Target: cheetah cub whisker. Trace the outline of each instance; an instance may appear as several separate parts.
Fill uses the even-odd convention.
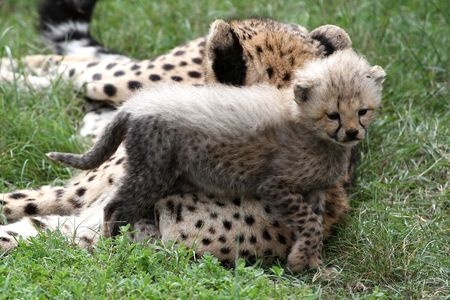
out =
[[[316,267],[321,263],[323,190],[334,183],[345,170],[351,147],[364,138],[375,111],[380,106],[382,85],[385,75],[384,70],[378,66],[372,67],[352,50],[339,51],[325,59],[313,61],[297,72],[293,87],[281,90],[265,85],[241,88],[222,86],[192,87],[180,85],[166,85],[142,91],[127,101],[90,151],[82,155],[58,153],[48,153],[51,159],[81,169],[96,168],[111,156],[123,140],[129,157],[125,178],[115,197],[105,208],[105,236],[118,235],[120,225],[134,223],[154,208],[155,202],[173,192],[179,179],[187,181],[209,192],[260,196],[265,205],[269,205],[296,233],[294,245],[288,257],[288,267],[295,272],[308,267]]]

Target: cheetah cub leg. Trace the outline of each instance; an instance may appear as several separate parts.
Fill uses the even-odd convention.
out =
[[[127,173],[116,195],[107,205],[104,210],[104,235],[107,237],[112,237],[120,234],[120,226],[128,224],[135,226],[136,221],[144,217],[148,214],[150,224],[156,225],[154,214],[154,204],[160,199],[168,195],[173,187],[179,174],[172,171],[173,165],[172,152],[168,150],[173,142],[174,138],[174,132],[161,126],[158,120],[151,118],[136,121],[136,125],[127,131],[132,133],[127,138],[127,144],[126,148],[129,158],[127,166]],[[152,130],[145,130],[148,128],[152,128]]]
[[[295,273],[303,270],[308,267],[317,268],[321,263],[321,252],[323,244],[323,235],[322,212],[324,201],[324,192],[312,192],[305,197],[298,193],[292,193],[289,189],[287,183],[275,181],[271,181],[259,187],[258,192],[262,197],[262,200],[267,204],[272,206],[282,220],[286,220],[287,224],[295,234],[294,243],[289,253],[287,263],[288,268]]]
[[[288,256],[288,267],[294,272],[301,271],[304,267],[317,268],[322,264],[321,252],[323,245],[323,209],[325,201],[325,191],[314,191],[304,197],[305,203],[300,203],[298,212],[294,213],[293,214],[291,223],[296,225],[297,238]]]

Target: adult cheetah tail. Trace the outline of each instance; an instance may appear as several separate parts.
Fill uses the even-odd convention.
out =
[[[97,141],[89,151],[83,154],[77,154],[53,152],[47,153],[47,156],[51,159],[72,167],[83,170],[87,170],[99,167],[104,162],[115,153],[117,149],[125,137],[128,127],[129,114],[125,112],[119,112],[111,122],[105,129]]]
[[[39,23],[38,28],[41,35],[45,42],[56,54],[63,55],[91,55],[96,56],[113,54],[113,52],[103,46],[90,35],[89,28],[92,16],[97,0],[40,0],[38,8],[39,18]]]

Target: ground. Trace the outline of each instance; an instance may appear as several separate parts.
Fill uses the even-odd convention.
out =
[[[230,16],[268,16],[287,22],[299,23],[310,29],[326,23],[332,23],[342,27],[350,34],[355,48],[366,56],[371,63],[383,66],[388,74],[384,96],[384,106],[363,147],[356,186],[352,191],[352,210],[346,222],[324,248],[325,261],[335,266],[338,272],[327,277],[322,273],[306,272],[295,277],[284,273],[279,266],[262,268],[257,265],[226,270],[210,257],[196,260],[189,251],[182,249],[175,250],[169,245],[148,248],[124,243],[112,247],[107,240],[93,253],[67,246],[60,237],[42,236],[0,260],[0,298],[27,298],[64,296],[83,297],[147,297],[167,298],[196,296],[204,298],[295,298],[301,296],[319,297],[404,298],[444,298],[449,295],[450,248],[448,244],[449,212],[450,103],[448,94],[450,45],[448,27],[450,5],[445,0],[419,1],[339,1],[333,2],[301,1],[260,1],[192,2],[173,0],[163,2],[110,0],[101,2],[94,17],[94,35],[111,48],[139,58],[152,57],[185,41],[207,33],[207,25],[214,19]],[[53,150],[81,152],[86,142],[75,136],[76,126],[82,115],[80,101],[67,85],[58,84],[42,92],[22,92],[11,86],[0,86],[0,192],[60,182],[70,177],[70,170],[48,163],[43,153]],[[0,1],[0,56],[6,56],[11,49],[13,56],[42,53],[42,46],[33,29],[35,12],[28,0]]]

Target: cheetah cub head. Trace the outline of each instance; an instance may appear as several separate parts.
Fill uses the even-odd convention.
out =
[[[365,138],[369,124],[373,121],[374,114],[381,104],[381,96],[382,86],[386,73],[380,66],[370,66],[368,62],[350,49],[338,51],[325,59],[316,60],[307,64],[304,68],[297,71],[294,83],[294,90],[295,100],[300,107],[302,117],[300,122],[321,138],[332,141],[343,146],[353,146]]]

